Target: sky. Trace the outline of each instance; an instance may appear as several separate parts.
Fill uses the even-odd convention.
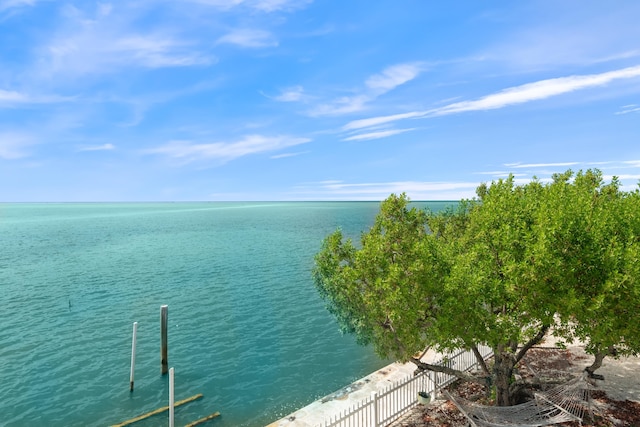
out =
[[[392,193],[406,192],[412,200],[455,200],[474,197],[476,186],[513,175],[518,183],[550,179],[553,173],[598,168],[608,180],[617,175],[626,190],[637,189],[640,175],[640,1],[598,1],[439,1],[417,0],[380,1],[278,0],[133,0],[113,2],[24,0],[0,0],[0,202],[206,201],[383,200]]]

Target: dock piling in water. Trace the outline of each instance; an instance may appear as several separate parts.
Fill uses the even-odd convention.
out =
[[[212,414],[200,419],[186,425],[185,427],[194,427],[204,423],[207,421],[211,420],[220,416],[220,412],[216,412]]]
[[[124,427],[142,420],[169,410],[169,406],[165,406],[155,410],[136,417],[118,424],[113,425],[110,427]],[[177,402],[175,402],[174,407],[177,407],[185,404],[199,399],[204,396],[201,394],[197,394],[195,395]]]
[[[135,364],[136,346],[137,332],[137,328],[138,322],[134,322],[133,324],[132,347],[131,362],[130,375],[130,391],[131,393],[134,389],[134,376]]]
[[[161,308],[161,374],[163,375],[168,372],[168,359],[167,352],[168,342],[167,333],[168,311],[168,305],[162,305]]]
[[[169,427],[174,427],[174,368],[172,367],[169,371]]]

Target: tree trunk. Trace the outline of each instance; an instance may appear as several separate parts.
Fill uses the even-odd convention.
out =
[[[515,358],[509,351],[501,351],[498,348],[494,355],[493,378],[494,385],[496,389],[496,406],[510,406],[512,402],[510,391],[510,385],[515,364]]]
[[[510,406],[516,403],[516,396],[518,389],[512,382],[514,369],[516,365],[534,345],[538,344],[544,337],[549,328],[549,325],[542,325],[537,334],[533,337],[518,351],[518,343],[513,341],[503,344],[498,344],[494,351],[494,362],[492,379],[496,390],[496,406]]]
[[[591,366],[586,367],[585,370],[588,374],[590,378],[604,380],[604,377],[601,375],[595,374],[595,371],[600,368],[605,357],[609,355],[614,356],[617,354],[616,350],[613,346],[609,346],[605,352],[599,351],[594,354],[595,358]]]

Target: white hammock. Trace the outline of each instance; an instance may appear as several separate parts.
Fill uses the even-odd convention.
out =
[[[445,391],[446,395],[466,417],[474,427],[541,427],[571,421],[577,421],[581,424],[586,411],[590,411],[590,391],[593,387],[583,378],[578,378],[544,392],[534,393],[535,399],[522,404],[504,407],[479,405],[461,398],[455,398]]]

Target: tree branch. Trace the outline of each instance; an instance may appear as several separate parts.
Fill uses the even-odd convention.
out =
[[[481,367],[484,373],[488,376],[492,375],[491,374],[485,361],[476,345],[475,344],[471,346],[471,350],[472,350],[475,356],[477,361]]]
[[[454,376],[465,381],[476,383],[487,387],[491,384],[487,377],[476,377],[472,375],[462,371],[457,370],[444,366],[438,365],[434,365],[427,363],[415,358],[411,358],[411,362],[413,362],[419,369],[424,371],[426,370],[435,372],[439,372]]]
[[[539,332],[520,349],[515,358],[515,363],[518,363],[524,356],[529,349],[540,342],[546,334],[550,326],[548,325],[543,325]]]

